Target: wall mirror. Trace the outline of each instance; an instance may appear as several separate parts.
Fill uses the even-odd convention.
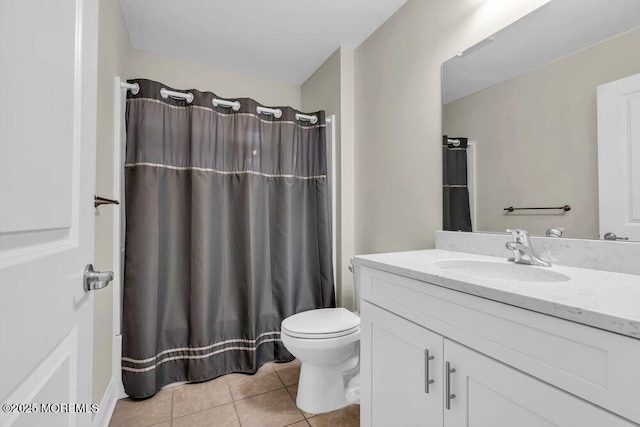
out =
[[[640,81],[640,0],[552,0],[540,8],[447,61],[442,66],[444,174],[454,174],[452,178],[444,177],[445,229],[465,230],[455,224],[460,221],[460,199],[464,197],[464,186],[468,185],[470,196],[469,202],[472,231],[503,232],[509,228],[524,228],[534,235],[544,235],[548,228],[564,228],[563,237],[601,239],[599,201],[609,195],[620,195],[625,202],[611,201],[609,211],[623,212],[640,233],[640,89],[627,93],[625,110],[616,116],[627,116],[624,132],[630,135],[612,155],[619,166],[600,166],[601,173],[625,169],[623,176],[599,183],[599,153],[610,138],[599,134],[605,128],[599,121],[598,87],[624,79]],[[467,184],[460,175],[461,162],[466,162]],[[635,230],[630,240],[640,240]],[[557,208],[553,209],[521,209],[517,208]]]

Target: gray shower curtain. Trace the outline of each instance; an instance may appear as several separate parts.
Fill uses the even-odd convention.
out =
[[[470,213],[469,196],[467,176],[467,149],[468,139],[459,137],[454,138],[443,135],[443,230],[456,231],[472,231],[472,227]]]
[[[320,119],[316,124],[296,120],[294,108],[282,107],[282,118],[256,114],[257,101],[242,98],[240,111],[212,105],[214,93],[187,90],[195,96],[192,102],[160,96],[161,88],[175,90],[157,82],[142,79],[129,81],[141,85],[138,95],[128,94],[126,115],[127,141],[125,172],[126,228],[125,273],[123,295],[123,382],[128,396],[139,398],[151,396],[168,383],[204,381],[231,372],[254,373],[264,362],[292,360],[280,339],[280,323],[286,317],[305,310],[335,306],[326,171],[325,121],[324,112],[313,113]]]

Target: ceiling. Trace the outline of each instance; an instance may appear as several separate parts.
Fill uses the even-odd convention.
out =
[[[405,0],[120,0],[125,20],[133,47],[137,49],[211,65],[292,84],[300,85],[340,46],[355,48],[361,43],[407,1]]]
[[[464,55],[452,58],[443,65],[443,105],[517,76],[634,28],[640,26],[640,0],[553,0],[523,18],[488,38],[482,47],[480,42],[477,49],[469,48]]]

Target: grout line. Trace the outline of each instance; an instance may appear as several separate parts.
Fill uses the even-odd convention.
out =
[[[307,416],[305,414],[301,409],[297,407],[296,399],[287,387],[285,387],[285,389],[287,392],[289,396],[293,401],[294,405],[296,405],[296,408],[300,413],[303,417],[303,420],[306,421],[310,425],[307,420],[308,420]]]
[[[290,391],[288,387],[285,387],[285,389],[289,395],[294,401],[295,403],[295,399],[293,395]],[[290,385],[289,387],[291,387]]]
[[[286,391],[286,387],[280,387],[275,389],[274,389],[259,393],[240,399],[233,399],[234,403],[237,402],[243,401],[254,397],[262,395],[268,393],[281,390],[284,388]]]
[[[174,406],[173,408],[175,394],[175,390],[176,389],[172,390],[172,396],[171,403],[172,401],[171,408],[170,426],[171,427],[173,424],[173,420]]]
[[[279,372],[274,369],[275,374],[278,379],[282,384],[285,388],[287,387],[283,380],[278,373]]]
[[[275,366],[275,362],[268,362],[268,364],[275,373],[276,371]],[[265,366],[264,364],[263,367]]]
[[[214,409],[219,408],[226,405],[233,404],[232,400],[231,402],[224,403],[216,406],[199,410],[182,415],[180,417],[176,417],[175,420],[178,420],[184,418],[189,417],[196,414]],[[234,407],[235,409],[235,405],[234,403]]]
[[[298,409],[296,404],[296,408],[300,413],[302,417],[302,421],[307,421],[307,424],[309,424],[307,420],[307,418],[299,407]],[[295,405],[295,402],[294,403]]]
[[[290,427],[303,421],[305,421],[308,426],[310,426],[310,425],[306,419],[302,419],[304,420],[297,421],[293,423],[285,425],[284,427]]]
[[[186,417],[206,411],[221,407],[230,404],[234,404],[234,408],[237,416],[237,409],[235,405],[235,401],[226,375],[224,375],[208,381],[216,381],[224,379],[224,383],[227,387],[231,401],[217,404],[213,406],[208,407],[179,416],[181,417],[176,417],[175,419],[178,419]],[[193,383],[189,383],[179,386],[181,387],[189,387]],[[173,419],[173,411],[172,414],[172,420]]]
[[[265,391],[254,395],[245,397],[238,399],[237,400],[233,394],[234,393],[231,393],[234,404],[235,404],[235,402],[244,400],[258,396],[264,394],[274,391],[280,390],[284,388],[286,390],[288,386],[284,385],[284,383],[275,370],[274,371],[276,377],[277,377],[280,382],[282,386],[274,389]],[[291,384],[291,386],[295,385],[296,384]],[[231,388],[230,391],[231,392]]]
[[[176,418],[179,419],[187,417],[203,412],[207,411],[224,406],[229,404],[233,404],[235,413],[239,423],[240,423],[236,405],[232,395],[230,387],[227,380],[225,378],[225,383],[227,386],[230,395],[232,399],[230,402],[219,404],[212,407],[205,408],[200,410],[188,413]],[[172,407],[172,411],[171,426],[173,421],[173,404]],[[186,387],[190,384],[185,384]]]
[[[239,415],[238,413],[236,404],[235,399],[232,392],[231,393],[231,388],[230,386],[227,378],[225,378],[225,382],[229,391],[229,393],[232,399],[232,403],[234,407],[234,409],[238,423],[240,427],[242,426]]]

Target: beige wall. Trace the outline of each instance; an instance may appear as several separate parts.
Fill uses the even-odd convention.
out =
[[[356,172],[355,185],[356,202],[355,209],[355,253],[366,253],[434,247],[434,231],[442,228],[441,105],[441,64],[457,52],[474,44],[543,4],[545,0],[518,2],[507,0],[430,0],[410,0],[355,50],[355,168]]]
[[[96,194],[104,197],[120,199],[113,187],[114,172],[113,165],[115,129],[114,120],[115,95],[114,90],[114,77],[119,75],[126,78],[125,70],[131,48],[128,35],[120,8],[119,0],[99,0],[98,89],[96,167]],[[109,286],[94,293],[94,328],[93,402],[100,403],[112,376],[113,306],[113,287]],[[109,204],[96,209],[95,221],[95,266],[97,270],[113,270],[113,215],[119,214],[119,209]]]
[[[338,305],[353,309],[353,281],[351,272],[348,270],[350,258],[354,255],[354,180],[353,163],[354,159],[353,110],[353,80],[354,76],[353,65],[353,49],[339,48],[302,85],[302,110],[307,111],[325,110],[328,115],[336,115],[336,162],[338,166],[336,175],[337,191],[336,197],[337,203],[337,249],[336,260]]]
[[[212,92],[219,96],[227,98],[242,97],[249,97],[267,106],[290,106],[297,109],[301,109],[301,87],[224,69],[209,65],[191,62],[180,59],[147,52],[135,49],[131,54],[129,68],[131,78],[145,78],[161,82],[176,89],[195,89]]]
[[[597,109],[596,86],[640,72],[640,55],[629,53],[637,51],[640,44],[640,29],[636,29],[573,54],[530,72],[448,104],[443,109],[443,131],[446,135],[468,137],[475,141],[476,149],[478,211],[476,230],[489,231],[503,231],[509,228],[523,228],[534,234],[543,235],[549,227],[565,227],[565,237],[598,238]],[[565,214],[556,212],[504,214],[503,208],[510,206],[562,206],[568,203],[573,209]]]

